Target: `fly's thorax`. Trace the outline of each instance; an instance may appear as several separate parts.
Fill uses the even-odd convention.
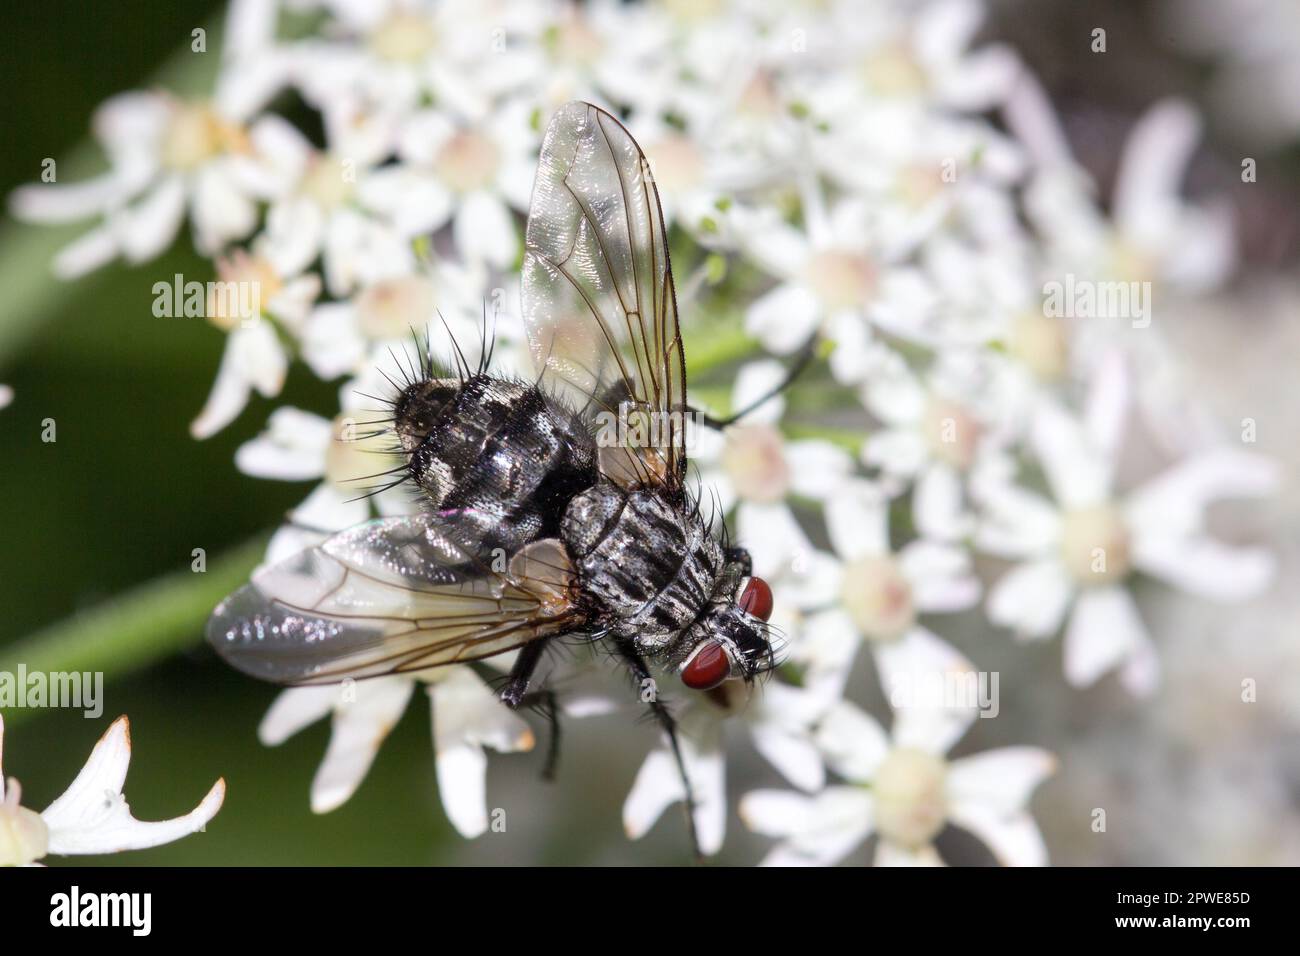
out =
[[[576,567],[581,594],[614,635],[635,639],[646,651],[661,651],[697,620],[715,593],[717,579],[725,564],[722,551],[700,518],[663,490],[650,485],[626,490],[603,479],[569,503],[560,532]]]
[[[534,385],[478,374],[467,378],[418,383],[405,391],[395,407],[396,426],[408,456],[409,477],[436,510],[457,512],[460,525],[473,540],[468,542],[483,560],[502,560],[533,541],[557,534],[564,510],[572,496],[596,481],[595,444],[579,417],[558,406]]]

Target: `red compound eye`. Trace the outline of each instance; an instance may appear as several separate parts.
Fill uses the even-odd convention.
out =
[[[739,607],[748,613],[765,621],[769,620],[774,604],[773,594],[769,585],[762,579],[758,577],[751,577],[743,588],[738,600]]]
[[[721,644],[715,641],[706,641],[696,651],[687,662],[681,672],[681,679],[686,686],[698,690],[709,690],[721,684],[730,675],[731,667],[730,659]]]

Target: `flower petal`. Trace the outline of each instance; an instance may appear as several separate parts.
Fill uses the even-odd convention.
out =
[[[1143,485],[1128,496],[1125,508],[1125,519],[1138,538],[1148,533],[1159,536],[1180,534],[1189,535],[1202,529],[1206,506],[1220,499],[1246,497],[1252,498],[1272,494],[1279,485],[1280,471],[1276,462],[1263,456],[1231,448],[1215,448],[1187,459]]]
[[[863,480],[855,480],[845,484],[836,496],[827,502],[825,510],[827,530],[836,553],[846,560],[868,557],[887,556],[890,552],[888,517],[889,503],[886,494],[879,485]]]
[[[936,682],[960,682],[961,687],[979,679],[974,666],[952,646],[924,628],[917,626],[912,628],[898,641],[874,646],[882,687],[895,707],[895,719],[891,735],[897,747],[913,747],[938,755],[944,754],[965,732],[978,714],[977,701],[964,698],[960,700],[937,699],[926,690]]]
[[[336,695],[329,746],[311,785],[311,806],[314,813],[326,813],[342,805],[353,795],[368,771],[384,740],[405,711],[415,684],[411,678],[395,675],[330,688]]]
[[[1277,558],[1270,552],[1261,548],[1239,548],[1228,546],[1204,536],[1188,537],[1139,538],[1133,544],[1132,559],[1134,566],[1186,592],[1221,602],[1240,602],[1256,597],[1267,589],[1276,576]]]
[[[517,254],[519,240],[510,212],[497,195],[479,192],[470,194],[463,199],[453,226],[453,232],[457,247],[466,260],[472,262],[485,262],[499,269],[509,266]]]
[[[991,589],[987,601],[987,610],[990,621],[996,625],[1009,628],[1020,638],[1039,638],[1052,636],[1058,630],[1075,589],[1067,570],[1058,559],[1048,558],[1018,565],[1004,575]]]
[[[1027,812],[1005,816],[979,804],[963,804],[950,808],[950,819],[952,823],[971,832],[987,845],[1002,866],[1047,866],[1048,854],[1040,832],[1032,817]]]
[[[917,538],[899,552],[898,563],[911,588],[914,605],[921,613],[952,613],[968,609],[978,602],[981,592],[980,581],[971,573],[969,555],[963,548]]]
[[[264,746],[277,746],[303,729],[328,715],[340,699],[340,687],[333,685],[288,688],[278,695],[258,726],[258,738]]]
[[[184,816],[161,822],[142,822],[133,818],[121,792],[132,752],[127,717],[121,717],[112,724],[96,745],[86,764],[68,789],[41,814],[49,829],[49,852],[58,855],[111,853],[131,849],[140,849],[168,843],[200,830],[214,817],[224,800],[225,784],[220,778],[196,808]]]
[[[235,462],[237,468],[246,474],[256,477],[293,481],[301,481],[319,477],[324,473],[325,453],[332,438],[331,423],[320,416],[289,406],[284,406],[271,413],[266,430],[256,438],[241,445],[236,451]]]
[[[952,804],[975,803],[1008,817],[1024,809],[1034,789],[1057,769],[1058,761],[1054,755],[1040,748],[1020,746],[999,748],[950,761],[947,777],[947,790]]]
[[[857,783],[864,783],[870,781],[881,762],[885,759],[890,747],[888,736],[878,722],[870,715],[848,701],[842,701],[829,710],[817,729],[816,742],[826,757],[827,765],[844,779]]]
[[[1117,586],[1085,590],[1080,596],[1068,626],[1064,646],[1065,677],[1073,686],[1089,686],[1108,670],[1132,658],[1154,658],[1154,652],[1132,596],[1125,588]]]
[[[812,797],[798,796],[800,803],[781,798],[773,791],[759,791],[745,796],[741,802],[741,817],[756,830],[780,813],[788,813],[787,838],[764,858],[762,866],[828,866],[839,862],[871,834],[874,824],[874,809],[871,795],[867,790],[856,787],[831,787]]]
[[[695,804],[694,820],[701,852],[708,855],[715,854],[721,847],[725,833],[726,807],[725,780],[725,760],[721,744],[722,722],[713,710],[695,706],[684,713],[679,722],[679,741]],[[685,791],[677,763],[665,741],[647,756],[624,803],[623,816],[625,830],[630,839],[638,839],[646,833],[669,805],[685,799]]]
[[[437,778],[443,807],[451,823],[464,837],[471,838],[487,831],[486,780],[487,759],[483,748],[488,745],[501,752],[528,750],[534,745],[534,737],[528,725],[499,700],[470,668],[456,666],[428,690],[432,703]]]
[[[787,355],[795,351],[815,334],[821,310],[815,295],[803,284],[784,283],[756,299],[748,308],[745,319],[746,331],[759,339],[765,349],[777,355]]]

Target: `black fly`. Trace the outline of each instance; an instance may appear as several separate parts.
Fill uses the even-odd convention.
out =
[[[284,683],[317,684],[473,661],[514,650],[520,651],[500,697],[512,707],[521,705],[547,645],[574,634],[603,642],[626,663],[639,688],[654,687],[651,664],[676,672],[687,689],[707,692],[729,678],[749,681],[774,664],[767,619],[772,609],[771,589],[751,574],[747,553],[721,545],[685,487],[686,379],[676,300],[659,197],[644,154],[617,119],[590,104],[573,102],[557,112],[543,141],[527,227],[522,309],[540,379],[534,383],[505,380],[458,359],[458,375],[439,378],[428,361],[393,398],[391,428],[405,460],[403,476],[419,488],[426,507],[416,516],[378,519],[335,535],[321,545],[262,571],[217,607],[208,625],[208,639],[231,665],[256,677]],[[672,716],[654,692],[647,702],[672,743],[685,784],[693,839],[692,802]]]

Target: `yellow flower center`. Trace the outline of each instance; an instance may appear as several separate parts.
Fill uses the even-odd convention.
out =
[[[243,250],[235,250],[228,256],[220,258],[217,262],[218,282],[208,289],[207,319],[222,331],[229,331],[239,325],[254,321],[264,312],[268,304],[283,288],[282,280],[270,261],[259,255],[251,255]]]
[[[880,765],[872,782],[875,803],[877,828],[882,837],[911,850],[926,846],[942,830],[947,818],[946,763],[940,758],[915,748],[900,748],[891,752]]]
[[[475,131],[465,130],[454,134],[441,149],[435,161],[435,168],[441,178],[457,193],[466,193],[485,187],[494,180],[500,157],[498,148],[489,138]]]
[[[225,152],[247,152],[251,148],[247,134],[241,126],[226,121],[204,103],[183,103],[175,107],[161,142],[161,159],[164,166],[177,170],[192,170],[218,154]]]
[[[605,43],[599,34],[591,28],[585,17],[577,9],[566,8],[566,12],[561,18],[559,23],[545,34],[545,41],[559,62],[588,66],[596,63],[604,51]]]
[[[922,207],[939,195],[948,184],[943,181],[943,168],[938,162],[932,165],[920,164],[911,164],[906,166],[899,172],[896,180],[898,193],[911,207]]]
[[[1061,540],[1062,558],[1068,570],[1083,585],[1095,585],[1111,583],[1124,579],[1130,569],[1130,539],[1120,511],[1110,503],[1068,511],[1063,515]]]
[[[887,96],[898,96],[919,93],[928,86],[924,72],[908,49],[899,44],[893,44],[873,53],[863,65],[863,76],[867,85],[875,92]]]
[[[1011,334],[1010,348],[1013,355],[1021,361],[1036,377],[1045,382],[1059,381],[1066,372],[1068,359],[1068,341],[1064,320],[1033,311],[1023,313],[1016,318]]]
[[[369,38],[369,47],[376,56],[395,63],[409,63],[421,61],[436,45],[437,33],[429,19],[412,12],[400,11],[390,16],[372,32]]]
[[[722,464],[733,483],[739,496],[747,500],[759,503],[769,503],[782,500],[788,492],[790,472],[779,431],[769,425],[748,425],[730,429],[727,433],[726,443],[722,456]]]
[[[435,291],[433,283],[429,279],[419,276],[405,276],[380,281],[366,288],[357,299],[357,311],[360,329],[369,339],[380,340],[408,337],[413,329],[421,332],[435,313]]]
[[[830,311],[861,307],[874,295],[877,278],[876,270],[870,259],[864,255],[841,251],[824,251],[814,255],[807,265],[806,278],[813,290]]]
[[[725,8],[724,0],[664,0],[664,6],[672,18],[683,23],[703,22],[718,16]]]
[[[652,174],[661,192],[671,195],[680,194],[697,186],[704,178],[706,164],[697,146],[688,137],[678,134],[671,134],[660,139],[650,146],[647,153],[650,159]]]
[[[841,601],[859,630],[868,641],[889,642],[900,638],[916,621],[916,613],[910,585],[891,556],[868,556],[849,562],[844,566],[841,589]]]
[[[341,161],[331,156],[323,155],[315,157],[310,161],[302,179],[301,187],[302,193],[313,199],[325,209],[333,209],[347,202],[353,196],[354,186],[350,173]]]
[[[763,119],[775,117],[781,110],[781,97],[771,72],[764,70],[757,70],[744,88],[737,103],[737,111],[755,118]]]
[[[922,429],[931,451],[937,458],[959,469],[967,469],[973,461],[980,436],[980,426],[976,419],[957,403],[941,398],[932,396],[927,404],[923,420]]]

